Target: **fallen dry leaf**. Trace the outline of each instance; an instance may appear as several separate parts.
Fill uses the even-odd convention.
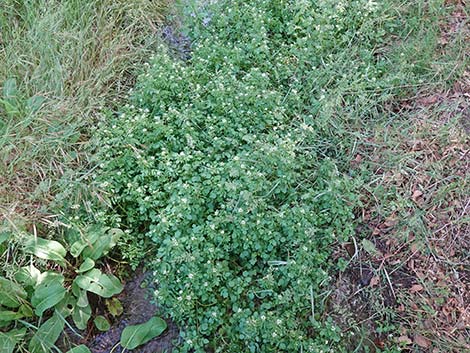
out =
[[[370,286],[373,287],[377,285],[377,283],[378,285],[380,281],[380,277],[379,276],[375,276],[371,278],[370,282]]]
[[[412,340],[407,336],[401,336],[396,340],[400,343],[403,343],[407,345],[412,344]]]
[[[352,162],[354,164],[360,164],[362,161],[362,156],[359,154],[357,154],[355,158]]]
[[[423,348],[429,348],[431,345],[431,341],[425,337],[419,334],[416,334],[414,338],[414,343]]]
[[[423,97],[418,100],[418,103],[422,105],[431,105],[437,103],[439,99],[439,96],[437,95],[430,95],[432,96]],[[440,38],[445,41],[447,40],[444,38]]]
[[[441,45],[445,45],[449,43],[447,42],[449,42],[447,38],[443,37],[439,38],[438,43]]]
[[[393,227],[398,223],[398,219],[396,218],[387,218],[385,222],[384,223],[385,226],[391,228],[389,227]]]
[[[418,284],[414,285],[410,288],[410,293],[414,293],[422,291],[424,289],[423,286],[422,286]]]
[[[416,190],[413,192],[412,199],[414,202],[418,202],[418,200],[423,194],[424,193],[419,190]]]

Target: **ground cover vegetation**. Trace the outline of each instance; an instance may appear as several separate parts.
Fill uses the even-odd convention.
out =
[[[165,1],[83,1],[79,0],[57,1],[28,1],[5,0],[0,3],[0,78],[2,89],[0,96],[0,205],[1,219],[23,219],[25,223],[43,224],[53,212],[49,206],[57,194],[83,179],[73,173],[81,168],[84,175],[88,159],[83,147],[89,135],[89,128],[96,123],[99,110],[104,106],[111,106],[124,97],[133,83],[134,66],[148,56],[156,42],[155,28],[162,19],[166,6]]]
[[[366,166],[357,170],[350,169],[369,127],[401,119],[389,104],[423,88],[444,86],[455,72],[454,61],[435,66],[435,52],[439,35],[439,18],[446,12],[442,2],[414,3],[355,1],[344,3],[326,1],[320,2],[261,1],[249,2],[223,1],[193,9],[186,24],[193,41],[191,58],[179,61],[171,50],[161,48],[139,79],[129,104],[116,114],[110,111],[108,121],[98,130],[97,181],[108,194],[114,218],[127,232],[129,241],[122,253],[135,265],[145,256],[158,284],[156,299],[182,328],[183,344],[180,351],[312,351],[350,351],[342,332],[325,310],[331,287],[331,271],[345,268],[349,262],[344,257],[335,265],[328,261],[334,247],[354,235],[353,212],[361,203],[360,190],[374,185],[373,172]],[[388,348],[361,342],[352,350],[365,351]],[[376,247],[371,240],[360,243],[372,253]]]
[[[54,342],[38,340],[36,316],[57,338],[64,325],[76,329],[90,323],[104,330],[109,326],[104,316],[89,314],[79,290],[90,291],[88,277],[114,282],[112,295],[118,293],[118,282],[103,270],[101,258],[112,246],[101,246],[109,236],[118,245],[123,259],[134,268],[143,263],[154,274],[156,302],[181,329],[181,340],[174,351],[219,352],[461,352],[468,348],[468,212],[468,136],[465,132],[468,78],[467,8],[459,2],[421,1],[238,1],[193,2],[177,8],[174,31],[191,40],[191,49],[182,53],[172,42],[155,46],[154,28],[163,9],[149,1],[113,2],[52,1],[45,11],[44,2],[6,1],[0,17],[0,56],[6,64],[0,64],[2,135],[1,203],[4,226],[1,236],[2,286],[16,291],[0,308],[9,316],[0,333],[9,339],[9,349],[55,350]],[[130,327],[121,343],[130,349],[165,330],[166,324],[156,317],[142,328]],[[49,284],[72,304],[37,300]],[[43,273],[45,284],[29,279],[24,252]],[[145,59],[138,79],[134,82],[132,65]],[[36,225],[38,221],[59,225],[59,231]],[[52,209],[64,217],[51,217]],[[122,99],[132,86],[129,100]]]
[[[468,244],[469,224],[469,172],[470,168],[468,126],[470,115],[468,95],[469,87],[469,45],[468,6],[458,0],[441,3],[437,11],[435,40],[420,44],[426,47],[433,42],[435,46],[427,59],[435,78],[405,97],[392,101],[384,107],[387,113],[380,119],[370,121],[360,129],[363,139],[358,143],[357,154],[350,165],[353,170],[365,169],[370,176],[361,191],[363,205],[358,213],[358,225],[357,234],[371,241],[363,246],[359,237],[339,248],[340,256],[352,257],[347,270],[338,275],[332,298],[332,315],[339,315],[345,327],[355,327],[358,346],[383,347],[384,343],[392,341],[403,351],[422,352],[462,352],[470,349],[469,326],[468,269],[470,249]]]
[[[103,106],[113,106],[123,99],[134,82],[136,66],[154,50],[157,41],[156,28],[163,18],[168,3],[142,0],[130,1],[28,1],[6,0],[0,3],[0,262],[0,290],[2,298],[0,309],[0,351],[5,352],[41,352],[60,351],[55,344],[63,329],[71,326],[64,319],[68,316],[75,330],[94,326],[106,327],[106,321],[95,313],[97,303],[87,303],[85,291],[107,297],[117,293],[122,284],[111,274],[103,272],[102,254],[113,245],[103,227],[74,226],[73,220],[61,216],[93,194],[92,190],[82,193],[86,175],[90,167],[84,146]],[[94,248],[93,254],[84,255],[70,249],[80,238]],[[87,352],[81,346],[76,352]]]

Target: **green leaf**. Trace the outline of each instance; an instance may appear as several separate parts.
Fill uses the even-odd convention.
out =
[[[90,349],[84,345],[80,345],[78,346],[73,348],[66,352],[67,353],[91,353]]]
[[[76,281],[74,281],[71,286],[73,295],[77,298],[77,305],[81,307],[85,307],[89,305],[88,296],[86,291],[81,289],[77,284]]]
[[[75,271],[78,273],[82,273],[86,272],[90,270],[95,266],[95,262],[91,259],[90,258],[86,258],[78,270]]]
[[[25,246],[25,252],[31,253],[40,258],[54,261],[61,265],[65,265],[65,261],[66,251],[64,247],[58,242],[53,240],[49,240],[41,238],[35,238],[27,242]]]
[[[104,236],[107,229],[101,226],[95,225],[91,225],[87,230],[81,237],[81,238],[73,243],[70,249],[70,252],[73,257],[78,257],[86,247],[93,247],[93,245],[100,237]]]
[[[372,242],[366,239],[363,239],[361,243],[365,251],[371,255],[375,256],[376,255],[380,253]]]
[[[83,250],[83,249],[88,245],[80,240],[75,242],[71,245],[70,252],[71,255],[76,258],[80,255]]]
[[[123,347],[127,349],[133,349],[141,345],[146,343],[152,339],[160,335],[167,327],[166,322],[162,319],[158,317],[154,317],[145,323],[137,325],[128,326],[124,329],[122,333],[120,342]]]
[[[32,338],[29,345],[29,353],[50,353],[52,348],[59,337],[64,328],[65,323],[58,313],[54,313],[52,317],[42,324],[38,329]]]
[[[17,104],[14,97],[12,97],[8,99],[0,99],[0,104],[3,104],[3,107],[8,117],[14,116],[20,113],[19,108],[18,110]]]
[[[77,301],[75,297],[73,297],[70,293],[66,293],[64,299],[55,306],[55,310],[63,317],[66,318],[71,315],[74,310]]]
[[[3,97],[5,98],[9,98],[16,97],[17,93],[17,86],[16,79],[12,78],[8,78],[10,79],[5,80],[3,86]]]
[[[5,353],[13,353],[14,349],[18,342],[20,342],[23,338],[26,332],[26,328],[21,328],[23,329],[14,329],[7,332],[1,332],[0,330],[0,352]]]
[[[86,291],[84,290],[80,290],[80,294],[77,298],[77,305],[81,307],[85,307],[89,305],[88,296]]]
[[[36,315],[41,316],[44,311],[54,306],[62,300],[66,294],[66,290],[63,286],[64,281],[64,277],[60,274],[52,272],[45,272],[42,276],[40,284],[36,287],[32,297],[31,302],[35,310]]]
[[[74,309],[72,313],[72,318],[75,325],[78,329],[82,330],[86,329],[89,320],[91,316],[91,307],[88,305],[84,307],[81,307],[77,305]]]
[[[30,112],[33,113],[37,112],[41,107],[45,100],[45,98],[41,96],[34,96],[32,97],[31,97],[26,101],[26,105]]]
[[[111,298],[113,299],[107,299],[106,301],[106,305],[108,310],[111,315],[116,316],[120,316],[123,312],[123,308],[121,303],[120,300],[116,298]]]
[[[17,308],[22,304],[22,300],[26,299],[28,293],[21,286],[14,282],[3,277],[0,277],[0,305],[2,305],[11,308]]]
[[[15,275],[15,280],[21,283],[26,287],[31,286],[35,286],[38,282],[41,276],[41,272],[33,265],[31,264],[28,266],[22,267]]]
[[[24,317],[24,316],[22,313],[4,309],[5,308],[0,307],[0,321],[4,322],[8,321],[12,321],[20,319]]]
[[[111,229],[99,237],[97,239],[93,244],[85,247],[82,252],[82,256],[91,259],[96,260],[103,256],[107,254],[109,250],[115,246],[118,240],[122,234],[122,231],[118,229]]]
[[[81,290],[79,286],[77,285],[75,281],[73,281],[71,287],[71,291],[74,296],[78,298],[80,296]]]
[[[33,317],[34,314],[32,308],[29,303],[24,303],[26,304],[22,304],[18,309],[18,312],[22,314],[25,317]]]
[[[0,244],[1,244],[7,240],[11,237],[11,233],[7,231],[4,231],[0,232]]]
[[[100,315],[94,319],[94,323],[97,329],[101,331],[108,331],[110,328],[110,324],[106,318],[104,316]]]
[[[92,269],[92,270],[82,275],[76,277],[74,282],[81,288],[85,290],[96,294],[102,297],[107,298],[111,297],[116,294],[120,293],[122,291],[123,287],[121,283],[118,278],[113,275],[109,275],[103,274],[100,270],[96,269]]]

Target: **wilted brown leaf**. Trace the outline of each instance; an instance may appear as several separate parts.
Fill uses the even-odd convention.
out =
[[[422,291],[424,289],[423,286],[419,285],[420,284],[417,284],[413,285],[410,289],[410,293],[414,293]]]
[[[397,343],[405,343],[403,344],[408,345],[412,344],[412,340],[407,336],[406,335],[398,337],[397,341],[399,342]]]
[[[379,284],[380,280],[380,277],[379,276],[375,276],[371,278],[370,282],[370,286],[373,287]]]
[[[439,96],[437,95],[430,95],[432,96],[423,97],[418,100],[418,103],[425,106],[430,105],[432,105],[438,102],[439,98]],[[445,40],[447,39],[443,38],[441,39]]]
[[[403,343],[407,345],[410,344],[414,343],[413,342],[408,336],[400,336],[400,338],[399,336],[397,340],[399,344],[400,343]]]
[[[429,348],[431,345],[431,341],[425,337],[419,334],[416,334],[414,337],[414,343],[423,348]]]
[[[423,191],[422,193],[420,190],[416,190],[413,192],[412,199],[415,203],[417,203],[419,198],[423,195]]]
[[[384,223],[385,226],[387,227],[391,227],[395,226],[398,222],[398,219],[394,217],[389,217],[389,219],[388,217]]]

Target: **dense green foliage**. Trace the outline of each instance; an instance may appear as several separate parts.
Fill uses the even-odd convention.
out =
[[[129,105],[100,128],[98,181],[109,193],[116,214],[129,235],[130,243],[123,252],[137,264],[145,252],[155,272],[158,301],[183,328],[185,342],[181,350],[212,348],[219,352],[341,351],[341,335],[333,324],[318,314],[322,308],[321,298],[328,280],[328,259],[333,241],[347,239],[353,230],[354,182],[335,165],[338,155],[352,147],[354,139],[345,139],[342,123],[380,103],[374,92],[380,89],[382,100],[387,99],[395,86],[405,83],[414,70],[394,71],[392,59],[376,53],[388,33],[399,30],[399,20],[391,16],[388,7],[369,1],[260,1],[220,1],[208,8],[201,8],[189,17],[194,39],[192,57],[187,61],[179,61],[163,47],[142,75]]]
[[[359,202],[358,185],[362,184],[380,206],[384,217],[403,212],[403,218],[420,225],[413,214],[414,200],[402,200],[415,186],[387,190],[387,180],[373,177],[373,170],[363,166],[349,170],[351,160],[375,146],[379,134],[386,140],[398,106],[390,99],[416,88],[448,80],[460,71],[466,51],[456,45],[453,60],[434,59],[440,20],[446,11],[441,0],[408,2],[359,0],[345,1],[242,0],[196,1],[195,7],[184,6],[184,29],[193,41],[191,57],[178,54],[178,48],[156,48],[155,26],[169,1],[129,0],[39,0],[23,2],[4,0],[0,5],[0,236],[0,351],[57,351],[54,343],[65,327],[88,329],[87,336],[110,327],[106,317],[122,315],[123,308],[117,298],[106,300],[107,314],[93,315],[86,291],[108,298],[122,288],[116,277],[101,272],[99,262],[121,234],[123,255],[135,266],[142,260],[155,271],[156,299],[182,329],[183,344],[179,351],[252,352],[331,352],[368,351],[375,343],[374,332],[349,341],[324,310],[333,296],[330,277],[336,267],[329,259],[333,248],[353,234],[353,209]],[[97,133],[96,171],[89,163],[85,142],[104,107],[115,109],[134,82],[135,66],[156,49],[157,54],[144,69],[130,103],[117,114],[109,113]],[[162,333],[167,323],[155,317],[147,323],[126,328],[120,341],[129,350]],[[392,138],[389,169],[410,169]],[[353,241],[360,251],[378,254],[373,241]],[[104,213],[99,205],[106,193],[96,194],[95,185],[106,191],[112,208]],[[355,313],[349,313],[340,319],[350,333],[355,330]],[[22,227],[21,217],[27,225],[38,219],[55,226]],[[395,327],[386,322],[375,331],[388,334]],[[124,229],[126,233],[88,224],[103,223]],[[47,211],[66,215],[59,220],[43,214]],[[90,352],[83,344],[69,352]],[[379,309],[369,320],[385,319]],[[381,300],[373,294],[372,307]],[[55,199],[55,211],[47,206]],[[447,177],[436,175],[436,183]]]
[[[94,265],[114,247],[121,233],[119,229],[110,229],[94,226],[81,234],[77,231],[70,231],[66,246],[57,241],[34,237],[30,234],[23,234],[22,240],[13,237],[11,232],[0,232],[1,260],[5,264],[0,276],[0,328],[4,328],[0,335],[0,348],[6,352],[13,352],[17,343],[21,340],[28,342],[28,351],[32,353],[46,353],[51,351],[67,323],[65,319],[69,317],[77,329],[85,330],[92,315],[92,305],[89,301],[87,292],[91,292],[103,298],[109,298],[121,292],[122,285],[118,277],[104,273]],[[23,258],[27,254],[34,255],[29,265],[20,268],[8,254],[16,247],[15,257]],[[9,244],[9,252],[3,244],[9,241],[17,245]],[[3,275],[13,275],[11,280]],[[27,330],[27,328],[37,328],[37,330]],[[19,344],[20,350],[23,344]]]

